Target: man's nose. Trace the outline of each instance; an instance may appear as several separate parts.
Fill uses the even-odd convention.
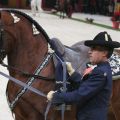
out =
[[[92,50],[89,50],[88,53],[91,54],[92,52]]]

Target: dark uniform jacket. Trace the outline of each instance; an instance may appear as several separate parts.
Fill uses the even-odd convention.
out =
[[[76,113],[77,120],[107,120],[107,114],[109,103],[110,98],[112,89],[112,75],[111,68],[108,62],[104,62],[99,64],[94,68],[91,73],[83,77],[83,79],[81,79],[81,75],[80,74],[76,72],[72,74],[71,79],[71,80],[75,81],[79,83],[78,81],[80,81],[80,84],[78,89],[76,89],[73,91],[65,93],[56,92],[53,97],[53,102],[59,103],[62,102],[68,103],[72,104],[72,103],[77,105],[77,115]]]

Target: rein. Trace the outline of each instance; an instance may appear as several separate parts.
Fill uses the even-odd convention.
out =
[[[17,71],[26,77],[34,77],[35,79],[39,79],[47,81],[53,81],[54,79],[55,78],[51,78],[38,75],[34,74],[31,74],[25,71],[20,70],[15,67],[8,65],[3,62],[0,64],[4,67],[8,68],[9,69],[13,69],[11,70]]]
[[[46,97],[46,95],[42,92],[37,89],[27,85],[27,84],[15,78],[4,73],[0,71],[0,75],[5,76],[3,77],[7,78],[17,84],[25,88],[26,88],[31,91],[41,96]]]

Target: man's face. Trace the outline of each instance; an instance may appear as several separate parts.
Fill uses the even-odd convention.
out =
[[[107,60],[107,56],[106,58],[107,54],[107,51],[103,50],[102,47],[98,46],[93,46],[95,47],[91,47],[89,51],[89,55],[90,61],[93,65],[96,64],[98,64],[99,63]]]

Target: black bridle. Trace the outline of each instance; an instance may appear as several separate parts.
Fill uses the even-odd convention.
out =
[[[3,41],[4,35],[4,31],[1,19],[0,22],[0,64],[2,62],[5,57],[6,53],[5,49],[4,48],[4,39]],[[1,12],[0,14],[0,19],[1,17]]]

